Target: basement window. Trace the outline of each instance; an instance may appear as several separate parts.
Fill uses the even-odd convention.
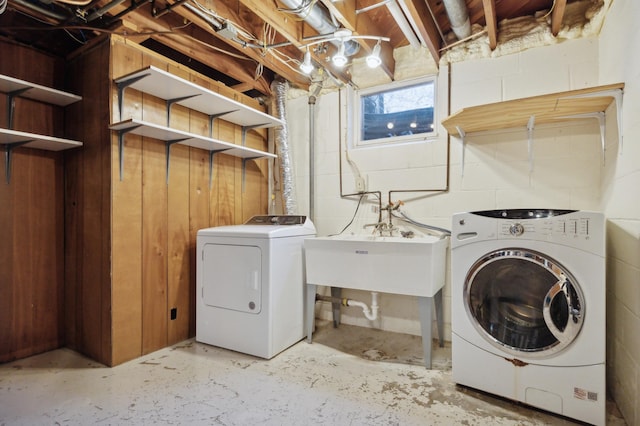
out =
[[[378,144],[391,144],[420,141],[435,137],[435,77],[429,78],[385,85],[363,90],[356,92],[354,101],[355,107],[354,122],[358,124],[355,130],[355,146],[368,146]]]

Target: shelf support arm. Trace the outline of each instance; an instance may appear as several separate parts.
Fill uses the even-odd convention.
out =
[[[212,187],[213,178],[214,164],[214,157],[216,153],[223,152],[231,148],[226,148],[224,149],[213,150],[209,151],[209,189],[213,188]]]
[[[215,119],[225,115],[228,114],[234,111],[229,111],[231,112],[225,112],[214,114],[212,114],[208,116],[209,120],[209,138],[213,138],[214,121]]]
[[[605,166],[605,157],[606,145],[605,141],[606,123],[606,115],[604,111],[597,112],[580,114],[559,117],[562,119],[578,119],[593,118],[597,119],[599,123],[600,133],[600,137],[602,157],[602,165]]]
[[[268,123],[265,123],[261,124],[246,126],[242,126],[242,146],[246,146],[246,135],[248,131],[254,129],[263,127],[268,126]]]
[[[616,104],[617,123],[618,131],[618,136],[619,154],[622,154],[623,146],[623,136],[622,129],[623,131],[622,120],[623,118],[622,113],[623,89],[613,89],[604,91],[580,95],[571,96],[563,98],[564,99],[580,98],[597,97],[611,97],[615,100]],[[601,135],[604,134],[601,126]],[[575,117],[574,115],[569,117]]]
[[[456,128],[460,136],[462,144],[461,155],[461,177],[464,177],[465,157],[466,143],[466,134],[464,130],[458,126],[456,126]]]
[[[124,129],[118,130],[118,142],[119,164],[119,180],[121,181],[123,180],[124,158],[124,138],[125,134],[141,126],[137,125]]]
[[[118,104],[120,120],[122,120],[123,110],[122,111],[123,106],[124,92],[126,88],[138,81],[150,75],[151,74],[145,74],[126,80],[117,83],[118,100]]]
[[[171,146],[175,144],[183,141],[188,139],[190,138],[179,138],[181,139],[177,139],[165,141],[166,164],[166,182],[167,186],[169,184],[170,162],[170,154]]]
[[[198,94],[194,94],[196,95],[190,95],[166,100],[166,126],[170,128],[171,107],[172,109],[173,104],[198,96],[200,95]]]
[[[251,160],[254,160],[262,157],[258,156],[254,156],[256,157],[247,157],[242,159],[242,193],[246,192],[245,191],[246,171],[246,163]]]
[[[529,119],[527,124],[528,142],[528,151],[529,171],[530,173],[533,172],[533,133],[535,125],[535,115],[531,115]]]
[[[13,121],[15,106],[15,97],[19,96],[31,88],[23,88],[7,93],[7,121],[8,129],[13,129]]]
[[[12,152],[16,148],[23,145],[33,141],[31,140],[26,141],[16,142],[14,143],[6,144],[5,149],[5,169],[6,183],[9,184],[11,179]]]

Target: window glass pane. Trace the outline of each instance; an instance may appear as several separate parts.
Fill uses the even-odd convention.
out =
[[[361,140],[365,141],[428,133],[433,132],[434,110],[434,81],[428,81],[418,84],[369,94],[361,96]]]

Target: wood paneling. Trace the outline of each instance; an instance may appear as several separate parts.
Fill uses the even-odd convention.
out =
[[[30,112],[15,122],[17,126],[83,141],[84,147],[63,154],[16,148],[12,184],[0,184],[0,362],[58,347],[65,344],[107,365],[119,364],[195,335],[195,312],[196,236],[199,228],[240,223],[251,215],[267,213],[267,161],[247,162],[246,185],[242,192],[242,160],[222,154],[215,156],[214,179],[209,187],[209,152],[175,144],[171,149],[169,182],[166,177],[166,143],[130,134],[124,136],[123,179],[119,177],[120,159],[117,134],[108,130],[109,123],[121,120],[113,79],[151,64],[244,102],[253,102],[225,87],[120,37],[112,37],[87,49],[67,63],[68,90],[83,96],[83,102],[67,107],[65,115],[54,108],[21,99],[20,108]],[[127,88],[121,118],[136,118],[167,125],[165,101]],[[25,70],[10,75],[59,88],[57,82],[66,75],[48,57],[33,59],[29,49],[8,52],[20,56],[16,63],[24,65]],[[208,136],[210,126],[206,115],[173,105],[170,126]],[[241,144],[240,127],[217,119],[212,136]],[[266,149],[266,131],[250,131],[246,145]],[[0,60],[0,73],[6,63]]]
[[[0,363],[20,358],[60,347],[64,342],[63,296],[64,292],[64,244],[63,175],[64,153],[17,148],[13,152],[12,176],[10,184],[6,182],[4,160],[0,166],[1,179],[0,184]],[[2,41],[0,45],[0,57],[12,60],[0,60],[0,73],[50,87],[64,89],[64,63],[57,59],[21,46]],[[13,129],[64,137],[64,110],[59,107],[23,99],[16,99]],[[0,126],[8,127],[6,116],[6,95],[0,94],[1,111]]]
[[[142,225],[143,221],[142,198],[142,138],[135,135],[125,136],[123,180],[119,175],[119,164],[118,141],[115,133],[111,136],[112,168],[111,182],[112,188],[112,273],[112,330],[113,348],[112,361],[114,365],[142,355],[142,315],[143,303],[142,272],[143,268],[142,245]],[[118,60],[111,60],[111,74],[108,79],[116,78],[141,68],[143,56],[141,52],[126,46],[122,43],[112,43],[111,57]],[[127,103],[123,103],[122,117],[142,118],[142,94],[131,90],[126,90]],[[120,121],[120,112],[117,107],[117,92],[111,89],[112,121]]]
[[[83,96],[83,101],[68,108],[67,129],[72,136],[83,142],[83,147],[67,153],[65,169],[65,295],[66,341],[68,346],[104,363],[110,363],[111,345],[111,296],[109,284],[111,280],[110,271],[110,199],[109,182],[111,173],[109,144],[110,134],[102,128],[108,103],[109,89],[108,79],[109,45],[103,42],[69,63],[69,83],[74,92]]]

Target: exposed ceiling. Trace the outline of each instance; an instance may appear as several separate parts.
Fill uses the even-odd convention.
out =
[[[7,0],[0,0],[0,35],[65,57],[105,33],[119,33],[251,96],[270,95],[270,83],[279,75],[295,86],[308,88],[311,78],[298,70],[305,51],[309,50],[316,67],[321,66],[339,81],[350,82],[350,67],[337,68],[329,59],[337,50],[340,41],[321,42],[308,38],[318,36],[318,31],[312,27],[320,28],[323,34],[335,32],[338,28],[350,30],[352,36],[344,40],[359,50],[352,58],[369,56],[377,43],[377,39],[357,37],[365,36],[389,38],[380,44],[381,70],[393,79],[395,64],[392,50],[409,45],[426,48],[437,63],[444,49],[459,41],[452,29],[452,24],[468,15],[470,26],[486,30],[492,50],[499,41],[499,21],[548,12],[548,21],[553,36],[560,30],[567,4],[584,0],[260,0]],[[314,17],[319,16],[324,26],[314,24]],[[595,3],[599,0],[586,0]]]

